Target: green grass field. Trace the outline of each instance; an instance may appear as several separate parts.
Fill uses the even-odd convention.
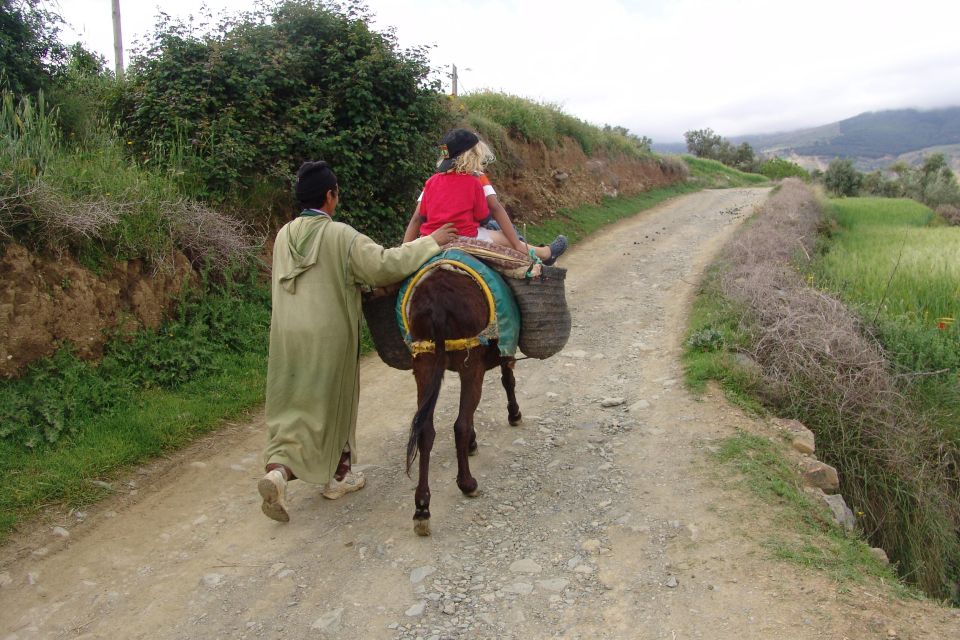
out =
[[[839,228],[830,242],[829,249],[819,262],[818,273],[824,285],[838,292],[846,299],[861,305],[865,311],[914,326],[919,330],[937,331],[938,326],[960,316],[960,227],[930,226],[935,216],[930,209],[911,200],[873,198],[850,198],[831,201],[831,210]]]

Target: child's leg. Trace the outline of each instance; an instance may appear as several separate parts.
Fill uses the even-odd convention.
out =
[[[489,241],[500,246],[513,247],[503,232],[487,229],[486,234],[489,239]],[[542,260],[547,260],[552,256],[550,246],[533,247],[526,245],[528,251],[530,248],[534,249],[536,256]]]

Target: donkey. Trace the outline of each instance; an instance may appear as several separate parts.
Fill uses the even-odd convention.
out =
[[[515,393],[514,358],[501,356],[496,340],[482,346],[468,341],[463,349],[464,342],[476,337],[487,327],[490,311],[487,299],[479,285],[468,275],[456,271],[437,269],[422,281],[411,296],[409,303],[410,334],[414,341],[433,341],[433,350],[414,355],[413,369],[418,391],[418,408],[413,418],[407,449],[406,469],[409,476],[415,458],[419,454],[419,478],[415,494],[414,531],[421,536],[430,536],[430,504],[429,473],[430,453],[435,439],[434,414],[445,370],[458,372],[461,382],[459,412],[454,425],[454,432],[458,464],[457,485],[463,494],[472,498],[479,495],[478,483],[469,470],[468,456],[476,453],[477,448],[474,415],[481,399],[483,378],[487,370],[500,366],[502,383],[508,399],[508,422],[513,426],[520,424],[522,417]]]

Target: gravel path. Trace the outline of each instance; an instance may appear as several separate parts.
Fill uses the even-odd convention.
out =
[[[0,559],[0,638],[387,638],[435,640],[455,638],[649,638],[653,639],[842,638],[960,638],[958,612],[928,604],[890,599],[873,584],[837,585],[824,575],[772,560],[762,544],[778,526],[749,493],[719,469],[708,454],[714,443],[741,428],[762,433],[770,427],[710,394],[697,400],[684,389],[678,358],[688,305],[703,270],[735,228],[767,194],[762,188],[702,192],[677,199],[609,228],[571,251],[563,260],[575,328],[565,352],[549,361],[523,361],[516,367],[523,426],[508,427],[505,400],[497,375],[489,374],[477,419],[480,453],[470,462],[484,495],[468,500],[457,490],[451,426],[456,412],[457,380],[448,375],[437,412],[438,437],[433,456],[432,538],[418,538],[412,528],[414,482],[402,473],[403,449],[416,395],[412,375],[386,368],[375,356],[363,362],[359,447],[368,488],[335,502],[323,500],[316,487],[293,482],[289,497],[292,521],[285,526],[261,516],[256,488],[265,433],[261,416],[230,427],[173,459],[146,466],[118,488],[119,497],[88,512],[82,523],[53,522],[7,546]]]

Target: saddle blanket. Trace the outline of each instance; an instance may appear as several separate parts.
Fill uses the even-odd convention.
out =
[[[428,346],[414,342],[409,331],[409,302],[419,282],[435,268],[449,268],[463,273],[473,278],[484,292],[492,311],[486,329],[474,338],[458,341],[447,341],[447,349],[467,348],[497,340],[500,355],[513,358],[517,349],[521,319],[518,306],[512,292],[498,273],[488,265],[460,250],[447,249],[428,261],[403,283],[397,297],[396,318],[405,342],[415,357],[421,351],[432,351],[432,343]]]

